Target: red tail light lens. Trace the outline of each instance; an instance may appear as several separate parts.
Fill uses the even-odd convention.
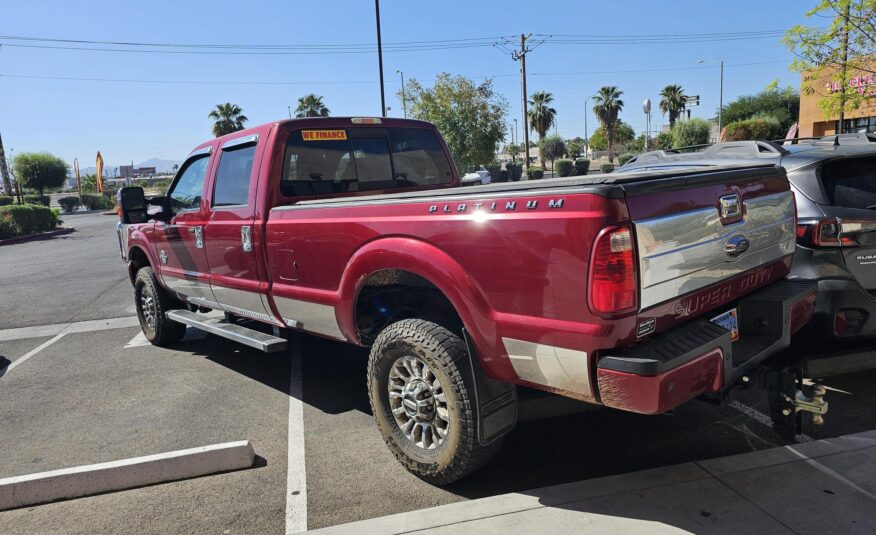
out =
[[[602,315],[618,315],[636,310],[638,293],[637,284],[637,275],[631,228],[626,226],[606,229],[597,237],[593,250],[590,271],[589,298],[590,309],[595,313]]]
[[[797,233],[798,243],[803,246],[830,247],[858,247],[861,243],[860,239],[863,235],[876,231],[876,221],[869,221],[838,219],[827,219],[818,221],[797,224]]]

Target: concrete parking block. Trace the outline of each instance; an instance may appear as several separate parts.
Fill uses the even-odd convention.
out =
[[[0,510],[10,509],[61,500],[185,479],[251,467],[255,459],[254,451],[249,441],[244,440],[109,462],[0,479]]]

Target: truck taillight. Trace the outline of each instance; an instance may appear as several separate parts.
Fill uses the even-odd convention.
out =
[[[624,226],[604,229],[596,239],[593,249],[590,269],[589,288],[589,306],[594,313],[602,315],[617,315],[637,310],[637,275],[631,227]]]
[[[860,238],[865,234],[876,231],[876,221],[838,219],[828,219],[811,222],[802,222],[797,224],[797,233],[798,243],[803,246],[828,247],[856,247],[861,245]]]

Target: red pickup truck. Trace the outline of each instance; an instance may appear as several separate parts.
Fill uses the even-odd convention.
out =
[[[629,411],[651,414],[667,411],[698,396],[722,400],[810,319],[815,297],[813,284],[785,280],[795,248],[795,203],[782,167],[754,165],[696,170],[587,176],[463,187],[447,148],[433,125],[411,120],[368,118],[318,118],[279,121],[213,139],[197,147],[181,166],[165,196],[147,200],[139,187],[120,190],[119,244],[134,287],[137,311],[145,337],[158,346],[179,341],[188,325],[267,351],[284,350],[290,329],[371,347],[367,377],[374,418],[389,448],[412,473],[435,484],[456,481],[487,461],[516,422],[516,384]]]

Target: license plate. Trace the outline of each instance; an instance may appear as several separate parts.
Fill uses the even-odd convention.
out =
[[[713,323],[731,332],[731,341],[737,341],[740,335],[739,332],[737,310],[734,308],[715,317],[710,320]]]

